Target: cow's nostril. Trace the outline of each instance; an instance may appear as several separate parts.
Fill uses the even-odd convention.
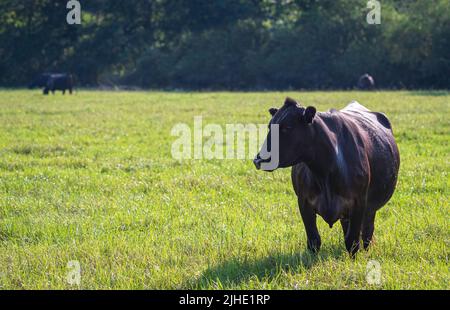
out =
[[[257,158],[256,157],[253,161],[253,162],[255,166],[258,170],[261,168],[261,159]]]

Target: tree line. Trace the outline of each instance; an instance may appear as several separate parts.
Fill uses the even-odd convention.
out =
[[[367,72],[375,77],[378,88],[450,88],[450,0],[381,0],[381,25],[367,24],[366,17],[369,11],[366,0],[163,0],[109,0],[81,1],[82,25],[70,25],[66,22],[67,0],[0,0],[0,87],[19,87],[28,84],[36,74],[44,72],[71,72],[79,85],[89,86],[108,85],[131,85],[144,88],[172,89],[346,89],[354,87],[359,75]]]

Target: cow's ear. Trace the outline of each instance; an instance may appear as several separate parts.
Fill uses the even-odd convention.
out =
[[[270,107],[269,112],[273,117],[278,111],[278,109],[276,108],[271,108]]]
[[[311,106],[310,106],[306,108],[303,115],[304,116],[304,120],[309,124],[312,123],[313,120],[316,114],[316,108]]]

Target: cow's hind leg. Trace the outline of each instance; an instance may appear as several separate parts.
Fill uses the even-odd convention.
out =
[[[366,251],[371,243],[374,231],[374,227],[375,217],[376,211],[367,211],[365,215],[364,214],[362,233],[362,237],[364,248]]]
[[[308,249],[314,253],[318,252],[321,246],[321,239],[317,228],[316,219],[316,214],[311,205],[310,205],[304,200],[298,199],[299,208],[305,228],[307,236],[307,245]]]
[[[63,95],[65,95],[65,91],[67,90],[63,89],[62,92]]]
[[[346,249],[353,258],[360,248],[360,243],[361,231],[363,219],[363,214],[365,206],[357,203],[351,211],[350,213],[350,217],[349,221],[348,230],[346,234],[345,239]]]

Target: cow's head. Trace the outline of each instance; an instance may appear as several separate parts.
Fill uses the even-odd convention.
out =
[[[268,171],[272,171],[278,168],[283,168],[295,165],[303,160],[312,156],[313,144],[313,133],[311,124],[313,123],[316,113],[316,109],[312,107],[303,108],[294,99],[287,98],[284,104],[280,109],[272,108],[269,111],[272,117],[269,123],[269,132],[262,148],[253,161],[257,169]]]

